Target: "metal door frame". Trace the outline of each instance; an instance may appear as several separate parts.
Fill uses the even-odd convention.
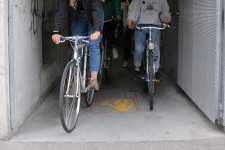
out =
[[[13,0],[9,0],[8,3],[8,16],[9,20],[8,35],[8,41],[9,59],[9,83],[10,101],[10,125],[11,129],[14,129],[16,126],[16,120],[15,113],[16,115],[15,104],[15,89],[14,72],[14,45],[13,28],[13,18],[14,20],[13,14],[14,2]]]

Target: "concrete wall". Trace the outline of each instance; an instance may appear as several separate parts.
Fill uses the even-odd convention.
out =
[[[7,0],[0,0],[0,44],[0,96],[1,94],[0,101],[0,139],[6,137],[9,133],[9,77],[8,50],[8,8],[8,4]]]
[[[70,51],[65,51],[67,45],[56,46],[52,43],[50,34],[51,34],[54,16],[50,16],[45,22],[42,22],[43,4],[44,0],[14,0],[13,18],[14,22],[13,28],[14,46],[14,61],[15,101],[15,115],[15,120],[13,120],[15,127],[14,131],[16,131],[24,122],[33,111],[37,107],[59,80],[60,77],[65,64],[68,59],[68,52]],[[42,38],[46,39],[45,40],[44,45],[49,44],[48,49],[53,52],[54,56],[51,58],[55,58],[51,62],[47,63],[43,63],[43,43]],[[45,24],[47,24],[48,28],[45,28]],[[43,28],[45,32],[41,33]],[[51,0],[53,2],[57,1]]]
[[[222,126],[224,129],[225,132],[225,71],[224,73],[225,69],[225,17],[224,19],[225,15],[225,3],[223,0],[222,2],[222,7],[221,5],[222,13],[223,13],[222,16],[222,24],[221,29],[222,27],[221,38],[221,72],[220,76],[221,74],[220,90],[221,88],[220,92],[220,96],[221,98],[219,104],[219,116],[220,116],[218,124]]]

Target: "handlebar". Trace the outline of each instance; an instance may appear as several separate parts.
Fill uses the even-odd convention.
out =
[[[63,42],[67,40],[69,41],[82,40],[88,40],[92,37],[88,36],[73,36],[65,37],[61,36],[60,39],[61,42]]]
[[[107,23],[114,20],[114,21],[118,22],[120,21],[116,18],[110,18],[112,19],[105,20],[104,23]]]
[[[132,29],[136,29],[140,30],[145,29],[150,29],[151,30],[152,29],[163,30],[168,27],[169,28],[174,28],[176,27],[171,27],[169,24],[163,23],[164,24],[160,27],[151,26],[145,27],[139,27],[138,25],[134,25],[133,24]]]

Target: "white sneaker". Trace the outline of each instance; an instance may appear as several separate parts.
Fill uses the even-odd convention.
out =
[[[124,68],[128,66],[128,62],[126,61],[124,61],[122,65],[123,69]]]
[[[112,51],[113,59],[118,59],[119,58],[117,49],[115,48],[113,48]]]

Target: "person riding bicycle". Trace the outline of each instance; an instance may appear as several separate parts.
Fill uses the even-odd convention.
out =
[[[72,34],[73,36],[80,35],[78,36],[92,35],[90,36],[91,42],[90,40],[89,44],[90,64],[91,74],[90,88],[94,88],[95,90],[99,90],[99,87],[97,79],[100,63],[100,45],[101,33],[103,25],[103,11],[102,4],[100,0],[60,0],[59,3],[59,8],[55,15],[55,22],[54,29],[52,37],[52,39],[56,44],[60,42],[60,36],[61,38],[60,32],[63,26],[64,21],[66,17],[66,12],[69,5],[69,11],[72,15],[71,14],[73,20],[72,27]]]
[[[163,23],[161,22],[170,23],[171,21],[171,15],[169,11],[169,7],[167,1],[168,0],[133,0],[130,6],[129,5],[128,18],[128,24],[129,28],[131,28],[133,23],[141,27],[146,27],[150,25],[153,26],[159,26]],[[140,72],[140,68],[142,60],[144,49],[145,51],[145,46],[146,34],[150,33],[148,28],[143,30],[135,30],[134,36],[135,38],[135,46],[134,59],[134,63],[135,69],[133,79],[136,80],[141,76]],[[156,58],[158,58],[155,62],[156,73],[156,77],[158,80],[160,75],[159,75],[158,71],[160,67],[160,51],[161,31],[159,30],[153,29],[152,32],[152,41],[155,45],[155,54]]]
[[[105,23],[104,24],[104,30],[106,38],[107,38],[109,43],[112,48],[113,59],[118,59],[118,52],[116,48],[116,40],[114,36],[114,30],[116,29],[117,23],[114,19],[117,19],[119,21],[121,20],[121,16],[122,12],[121,9],[121,5],[120,0],[102,0],[103,4],[102,2],[104,13],[104,19]]]

